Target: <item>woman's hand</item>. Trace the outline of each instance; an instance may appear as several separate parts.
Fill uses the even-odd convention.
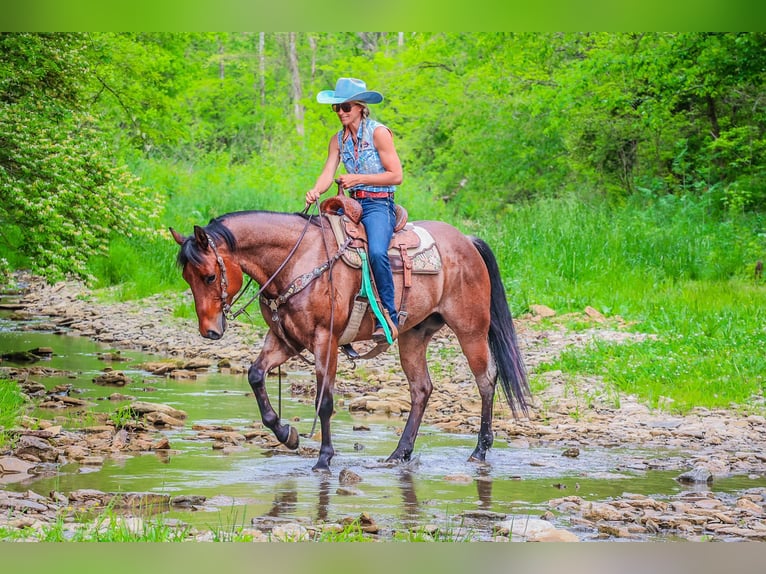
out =
[[[306,194],[305,199],[305,203],[307,206],[313,204],[317,201],[321,194],[322,193],[315,188],[311,188]]]
[[[362,180],[363,176],[360,174],[343,174],[334,180],[341,186],[339,187],[344,190],[350,189],[362,184]]]

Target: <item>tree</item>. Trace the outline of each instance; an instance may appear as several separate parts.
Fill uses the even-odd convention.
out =
[[[159,206],[147,190],[142,189],[126,167],[116,162],[110,134],[99,127],[84,100],[85,87],[92,79],[92,54],[86,38],[78,35],[2,34],[0,38],[0,222],[4,231],[1,239],[13,250],[29,258],[32,269],[53,281],[71,273],[83,277],[87,275],[86,262],[91,255],[105,249],[112,234],[149,234]]]

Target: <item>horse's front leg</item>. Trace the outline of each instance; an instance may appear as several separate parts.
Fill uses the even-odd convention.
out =
[[[331,418],[334,408],[333,391],[336,374],[338,354],[337,340],[333,337],[329,337],[329,340],[319,342],[315,347],[315,367],[317,382],[317,391],[315,406],[320,423],[321,435],[321,444],[318,459],[313,469],[314,471],[329,472],[329,464],[335,453],[331,438]]]
[[[278,440],[287,447],[294,450],[298,448],[299,442],[299,436],[297,431],[294,427],[281,423],[278,415],[273,408],[269,400],[265,383],[268,372],[283,363],[293,355],[270,330],[266,336],[262,350],[248,371],[248,380],[257,401],[263,424],[272,431]]]

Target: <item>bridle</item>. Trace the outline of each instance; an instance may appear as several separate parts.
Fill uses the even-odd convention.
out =
[[[228,281],[226,268],[222,257],[219,253],[217,247],[213,238],[207,235],[208,242],[215,256],[220,272],[221,308],[222,313],[227,320],[234,320],[241,314],[246,312],[246,310],[253,302],[261,297],[265,290],[281,272],[296,252],[306,234],[311,221],[309,217],[296,243],[293,247],[290,252],[274,273],[267,279],[254,296],[241,307],[238,311],[231,313],[232,307],[247,290],[253,281],[252,277],[250,277],[247,284],[244,289],[241,289],[233,299],[231,304],[228,303]]]
[[[216,258],[220,273],[221,305],[222,312],[225,318],[230,319],[229,314],[231,306],[228,302],[228,283],[226,267],[222,257],[219,253],[214,240],[207,234],[207,240]]]

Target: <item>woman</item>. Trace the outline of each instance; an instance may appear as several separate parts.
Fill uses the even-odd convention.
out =
[[[341,123],[341,129],[330,138],[326,163],[314,186],[306,194],[305,200],[307,205],[314,203],[335,181],[363,206],[362,220],[367,234],[370,265],[381,301],[393,325],[393,338],[397,337],[398,316],[394,300],[394,284],[387,251],[393,232],[395,221],[394,191],[402,181],[402,169],[400,160],[394,146],[392,133],[389,128],[369,118],[369,110],[367,105],[381,102],[384,97],[377,91],[368,91],[364,82],[354,78],[339,78],[334,90],[325,90],[316,95],[319,103],[331,104]],[[386,341],[385,331],[377,321],[371,338],[376,342]],[[335,180],[335,174],[342,159],[347,172]]]

